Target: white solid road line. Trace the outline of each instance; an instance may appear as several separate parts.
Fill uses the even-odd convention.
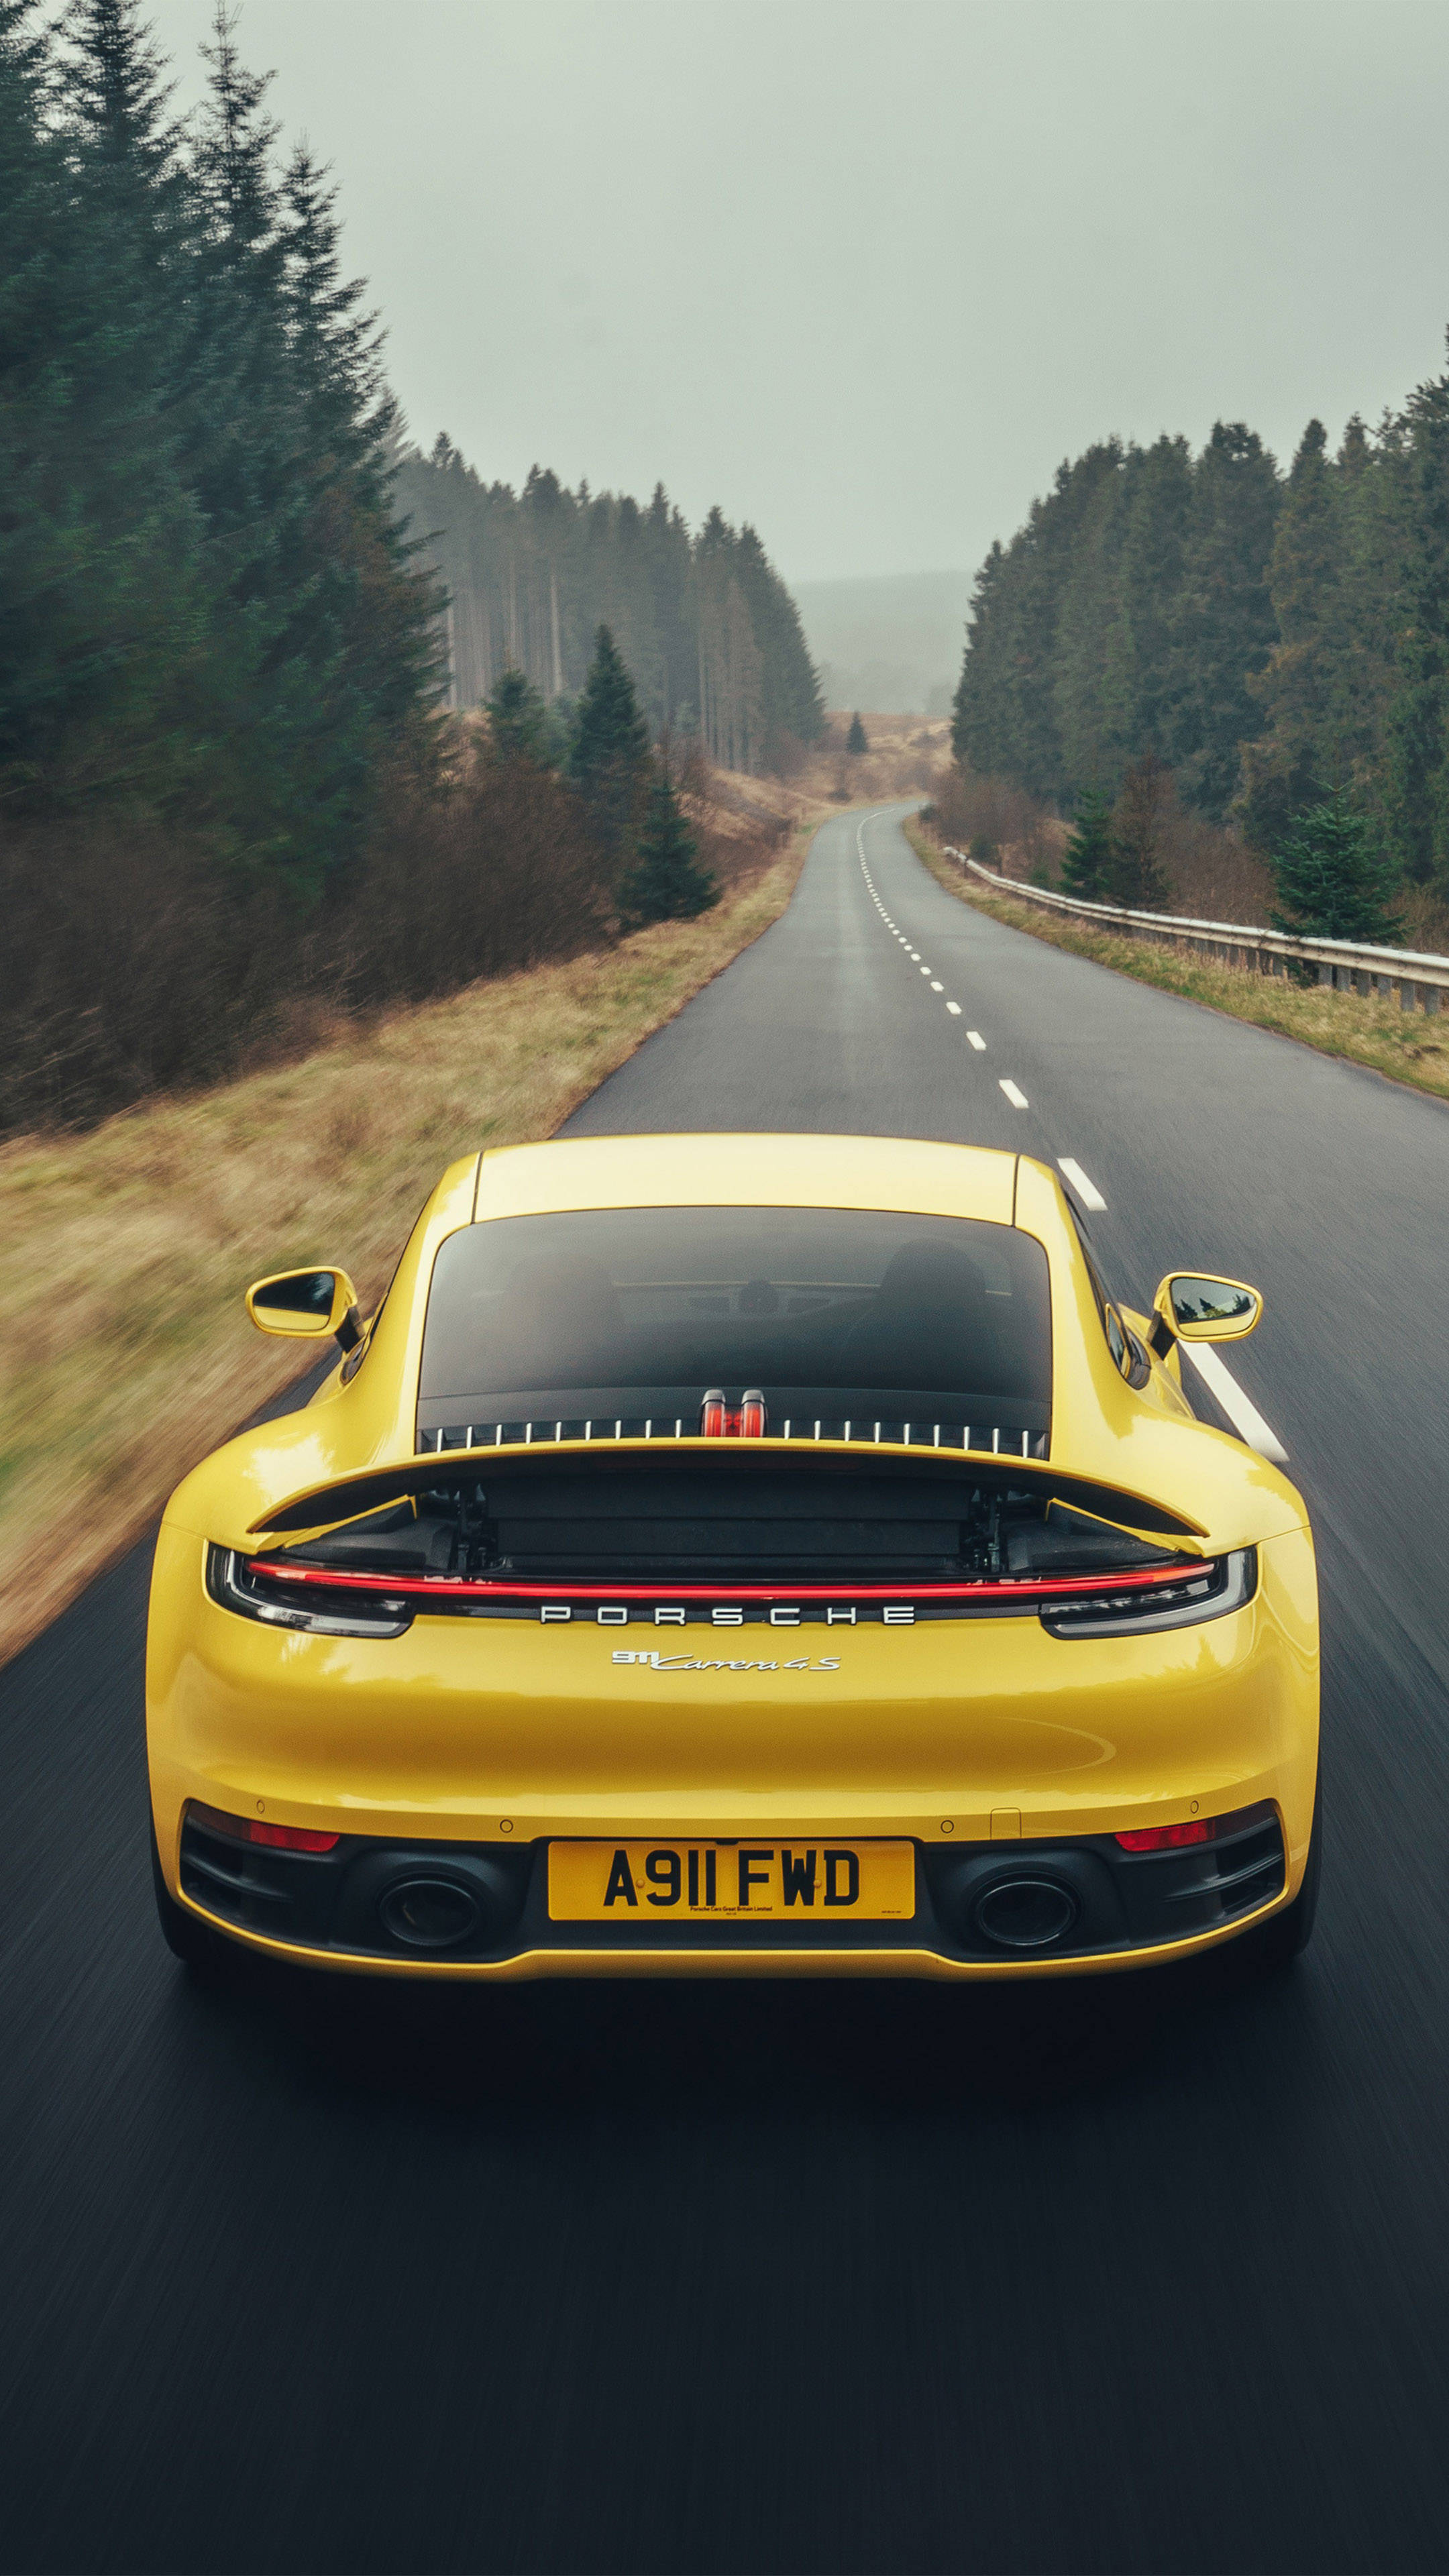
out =
[[[979,1032],[973,1029],[968,1029],[967,1033],[968,1041],[975,1051],[985,1051],[986,1042]]]
[[[1026,1097],[1012,1080],[1004,1078],[1000,1081],[999,1086],[1013,1106],[1019,1109],[1026,1109],[1029,1105]]]
[[[960,1016],[962,1007],[956,1001],[947,1001],[946,1008],[950,1014],[956,1016]]]
[[[1077,1161],[1071,1157],[1059,1157],[1057,1165],[1071,1183],[1077,1194],[1089,1211],[1100,1212],[1107,1208],[1105,1199]]]
[[[1211,1344],[1180,1342],[1179,1349],[1189,1359],[1248,1446],[1274,1463],[1286,1464],[1288,1454]]]

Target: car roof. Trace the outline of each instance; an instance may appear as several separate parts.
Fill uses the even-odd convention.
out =
[[[480,1160],[473,1210],[474,1221],[585,1209],[657,1206],[783,1206],[879,1209],[979,1219],[1009,1226],[1014,1218],[1018,1156],[1009,1152],[920,1140],[835,1135],[692,1133],[559,1140],[486,1152]]]
[[[582,1208],[757,1205],[877,1208],[1014,1223],[1043,1244],[1053,1282],[1053,1401],[1050,1463],[1020,1469],[1033,1477],[1060,1470],[1183,1513],[1213,1545],[1247,1546],[1304,1521],[1303,1501],[1277,1469],[1227,1436],[1148,1402],[1127,1386],[1111,1360],[1065,1193],[1050,1166],[1032,1158],[971,1147],[889,1137],[688,1135],[578,1139],[470,1154],[448,1167],[414,1228],[353,1385],[338,1367],[305,1408],[245,1431],[194,1469],[167,1506],[167,1519],[201,1537],[238,1547],[272,1524],[273,1507],[363,1472],[411,1465],[416,1457],[416,1388],[429,1280],[441,1244],[477,1219]]]

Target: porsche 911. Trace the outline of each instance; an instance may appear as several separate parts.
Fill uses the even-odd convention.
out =
[[[316,1969],[459,1979],[645,1974],[1029,1978],[1158,1964],[1246,1937],[1265,1966],[1292,1958],[1311,1931],[1319,1869],[1317,1589],[1305,1503],[1278,1467],[1194,1411],[1182,1390],[1181,1343],[1239,1339],[1259,1322],[1258,1291],[1199,1271],[1168,1273],[1147,1313],[1113,1296],[1076,1203],[1047,1164],[1013,1154],[932,1142],[823,1136],[681,1135],[561,1141],[467,1155],[442,1175],[373,1314],[332,1262],[262,1278],[245,1300],[257,1327],[335,1352],[312,1400],[231,1440],[185,1479],[168,1504],[155,1557],[146,1674],[154,1875],[162,1931],[184,1961],[213,1966],[229,1943]]]

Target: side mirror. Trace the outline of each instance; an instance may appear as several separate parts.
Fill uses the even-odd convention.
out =
[[[362,1335],[355,1288],[345,1270],[309,1269],[273,1275],[256,1282],[246,1291],[245,1305],[249,1318],[260,1331],[276,1336],[321,1339],[334,1334],[344,1351],[352,1349]]]
[[[1264,1311],[1261,1293],[1244,1283],[1200,1274],[1169,1274],[1162,1281],[1154,1301],[1154,1311],[1174,1337],[1191,1342],[1217,1342],[1245,1337],[1255,1329]]]

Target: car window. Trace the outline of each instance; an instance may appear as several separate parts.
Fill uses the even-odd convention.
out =
[[[1150,1378],[1150,1363],[1144,1347],[1122,1318],[1101,1274],[1083,1217],[1070,1196],[1064,1192],[1091,1285],[1101,1324],[1114,1363],[1128,1383],[1140,1388]]]
[[[459,1418],[497,1423],[631,1418],[696,1419],[705,1390],[762,1390],[775,1428],[785,1419],[882,1420],[882,1437],[899,1437],[900,1423],[985,1423],[1035,1444],[1049,1432],[1051,1389],[1050,1283],[1044,1247],[1017,1229],[982,1222],[884,1211],[710,1207],[589,1211],[487,1221],[459,1231],[440,1247],[429,1294],[419,1386],[419,1429]]]

